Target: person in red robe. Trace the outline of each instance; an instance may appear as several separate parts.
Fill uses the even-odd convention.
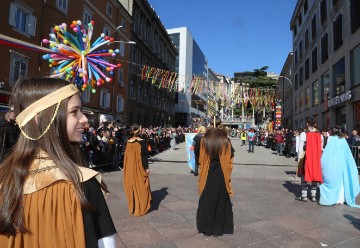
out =
[[[300,200],[306,202],[308,198],[308,194],[309,184],[311,184],[311,201],[314,202],[316,201],[316,196],[318,184],[323,182],[321,165],[322,145],[322,136],[320,132],[316,128],[316,120],[311,117],[307,121],[308,130],[305,137],[305,152],[299,162],[298,175],[301,176],[301,196],[295,199]]]

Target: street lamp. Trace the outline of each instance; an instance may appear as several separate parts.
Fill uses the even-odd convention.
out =
[[[278,77],[282,77],[282,124],[284,127],[284,121],[285,117],[284,119],[285,103],[285,88],[284,83],[285,85],[285,79],[287,79],[292,87],[292,83],[291,80],[282,74]]]

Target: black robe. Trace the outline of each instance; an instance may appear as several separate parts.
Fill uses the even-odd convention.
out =
[[[203,233],[207,235],[214,235],[233,234],[234,230],[233,216],[232,205],[229,194],[226,188],[224,177],[219,158],[210,160],[209,169],[206,184],[204,189],[200,197],[199,202],[197,213],[197,228],[199,233]],[[231,148],[231,156],[233,157],[235,149]]]

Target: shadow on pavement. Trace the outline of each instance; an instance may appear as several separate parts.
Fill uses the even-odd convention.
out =
[[[351,224],[356,228],[359,230],[360,230],[360,219],[358,219],[350,215],[346,214],[343,215],[343,216],[350,221],[351,221]]]
[[[301,192],[301,185],[292,183],[291,181],[285,181],[285,183],[283,185],[288,191],[294,194],[295,198],[300,196]]]
[[[152,191],[152,204],[150,209],[149,212],[151,212],[155,210],[158,210],[160,204],[162,200],[166,199],[165,198],[168,194],[167,190],[169,189],[166,187],[164,187],[159,190]]]

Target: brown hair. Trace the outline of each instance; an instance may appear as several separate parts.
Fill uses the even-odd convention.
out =
[[[216,117],[215,120],[215,124],[217,128],[209,128],[206,132],[202,139],[205,151],[210,157],[211,159],[218,158],[218,157],[222,151],[223,148],[227,149],[229,142],[226,130],[224,129],[222,125],[220,117]]]
[[[141,129],[141,126],[138,124],[133,124],[132,128],[131,137],[139,137]]]
[[[0,166],[0,234],[15,235],[17,231],[23,233],[28,231],[25,226],[23,214],[23,202],[22,197],[23,186],[29,173],[29,168],[38,154],[41,150],[47,153],[48,155],[65,175],[72,184],[80,202],[83,207],[90,209],[89,204],[81,188],[81,174],[78,167],[84,165],[80,151],[79,144],[70,142],[68,138],[66,122],[68,97],[61,102],[57,115],[49,130],[44,135],[41,139],[34,141],[28,139],[21,135],[8,157],[4,160]],[[66,80],[47,78],[33,78],[21,80],[14,86],[10,101],[14,108],[15,113],[18,114],[35,101],[68,84]],[[22,129],[31,137],[37,137],[44,132],[55,111],[55,105],[44,110],[37,114],[37,123],[34,118],[27,123]]]

